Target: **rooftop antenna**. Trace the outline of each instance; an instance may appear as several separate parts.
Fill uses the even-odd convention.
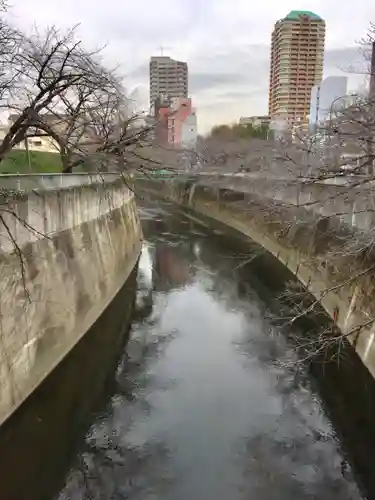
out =
[[[168,47],[166,47],[162,45],[161,44],[158,48],[159,52],[160,50],[160,55],[163,56],[164,56],[165,49],[166,50],[171,49]]]

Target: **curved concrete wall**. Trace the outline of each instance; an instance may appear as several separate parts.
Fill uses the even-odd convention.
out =
[[[17,407],[57,365],[95,322],[122,287],[137,262],[141,246],[141,228],[133,195],[120,179],[111,184],[98,183],[55,190],[24,193],[1,192],[0,208],[0,423],[6,419]]]
[[[288,268],[319,302],[330,316],[335,319],[338,326],[345,335],[358,325],[369,323],[370,313],[364,309],[359,296],[366,295],[366,290],[361,290],[361,284],[352,283],[348,286],[338,286],[330,280],[325,269],[321,269],[316,263],[314,256],[310,257],[300,249],[287,247],[282,242],[275,234],[271,234],[267,228],[257,223],[251,213],[232,201],[240,201],[244,199],[243,192],[231,191],[231,199],[225,202],[226,189],[204,187],[200,187],[188,182],[174,181],[164,182],[152,180],[147,181],[138,181],[139,188],[157,196],[161,196],[235,229],[260,245],[273,255]],[[375,378],[375,327],[372,322],[369,328],[364,328],[359,336],[348,335],[348,339],[371,374]]]

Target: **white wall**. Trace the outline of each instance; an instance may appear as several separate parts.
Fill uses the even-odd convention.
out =
[[[347,92],[347,77],[341,76],[332,76],[324,79],[320,84],[316,85],[312,88],[310,106],[310,110],[309,125],[310,129],[314,129],[315,126],[321,124],[328,119],[331,112],[338,109],[344,105],[345,99]]]
[[[194,148],[196,146],[197,136],[197,118],[195,113],[193,113],[187,117],[182,124],[181,131],[181,143],[182,147],[190,148]]]

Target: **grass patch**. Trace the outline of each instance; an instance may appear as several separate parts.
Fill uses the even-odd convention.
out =
[[[37,151],[29,151],[31,168],[29,170],[27,155],[25,150],[12,150],[0,164],[0,174],[33,173],[56,173],[61,172],[62,166],[60,156],[58,153]]]

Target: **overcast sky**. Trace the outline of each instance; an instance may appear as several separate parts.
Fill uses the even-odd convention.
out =
[[[355,44],[366,33],[370,20],[375,21],[375,2],[371,0],[360,0],[344,2],[340,0],[312,0],[303,2],[284,0],[49,0],[10,0],[13,5],[9,15],[14,22],[26,28],[34,24],[41,26],[55,24],[64,28],[81,22],[80,35],[89,46],[107,45],[106,54],[109,64],[120,64],[129,93],[137,96],[140,106],[146,108],[148,99],[148,60],[150,56],[160,54],[159,46],[164,46],[164,54],[188,62],[190,77],[190,93],[198,110],[199,130],[204,133],[214,124],[234,121],[243,116],[267,113],[267,106],[270,38],[274,23],[293,9],[311,10],[325,19],[327,25],[325,75],[340,75],[352,66],[357,66],[361,57]],[[353,89],[360,84],[362,77],[351,74],[350,85]]]

